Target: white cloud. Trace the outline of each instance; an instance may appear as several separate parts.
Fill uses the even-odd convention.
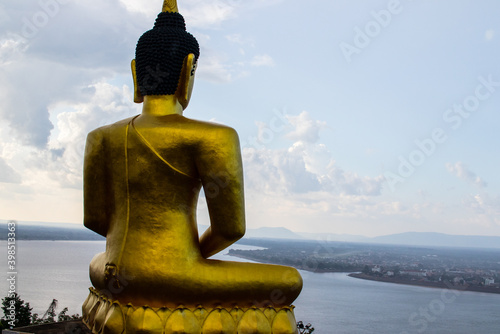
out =
[[[272,57],[266,54],[262,54],[264,55],[258,55],[254,56],[250,63],[253,66],[258,67],[265,66],[270,67],[274,66],[274,61]]]
[[[473,224],[490,227],[495,225],[500,226],[500,197],[496,196],[491,196],[486,193],[468,196],[470,197],[464,199],[463,204],[468,210],[472,212],[472,215],[470,215],[470,220]]]
[[[102,71],[82,70],[59,63],[54,63],[24,56],[19,60],[7,66],[0,68],[0,84],[3,88],[0,92],[1,103],[0,108],[0,117],[7,121],[14,136],[20,143],[42,149],[47,145],[50,134],[54,127],[49,117],[49,109],[51,105],[64,101],[75,101],[87,99],[88,92],[81,87],[86,81],[90,82],[94,79],[102,77],[104,73]],[[26,80],[27,76],[31,79]]]
[[[225,21],[232,19],[237,18],[241,12],[255,10],[264,7],[276,5],[284,0],[278,0],[268,1],[262,0],[252,1],[230,0],[185,0],[178,3],[179,12],[185,17],[188,27],[197,28],[212,28],[216,27]],[[146,14],[150,18],[157,15],[161,10],[162,1],[156,0],[118,0],[129,12]]]
[[[495,35],[495,31],[491,29],[490,29],[485,32],[485,39],[488,41],[490,41],[494,39]]]
[[[97,82],[86,89],[86,100],[76,103],[69,101],[59,102],[49,105],[48,111],[54,124],[54,128],[46,145],[40,148],[22,145],[1,127],[0,182],[17,182],[16,184],[0,183],[0,194],[3,216],[22,220],[53,221],[79,221],[81,215],[82,197],[82,173],[84,146],[88,132],[102,125],[112,123],[139,113],[139,107],[132,102],[132,91],[127,87],[117,87],[105,82]]]
[[[53,108],[53,112],[57,113],[57,122],[46,150],[40,150],[33,154],[28,163],[30,167],[35,167],[47,171],[50,178],[64,187],[82,188],[82,180],[83,153],[87,134],[92,130],[100,126],[112,123],[139,113],[137,106],[132,101],[132,93],[127,86],[120,88],[104,82],[100,82],[90,86],[94,93],[87,102],[68,106],[63,104]],[[66,109],[69,107],[69,111],[58,112],[58,109]]]
[[[319,131],[327,126],[325,122],[314,120],[307,111],[297,115],[287,115],[291,128],[284,127],[290,131],[282,135],[294,141],[287,149],[275,149],[264,146],[265,142],[261,140],[260,145],[251,148],[245,147],[242,152],[245,176],[245,187],[248,221],[250,227],[269,226],[286,226],[297,231],[328,230],[338,227],[340,223],[349,221],[355,224],[373,224],[404,217],[422,214],[400,202],[389,201],[382,196],[383,177],[360,176],[356,173],[341,168],[326,145],[319,142]],[[339,228],[354,233],[351,225]],[[266,126],[262,124],[257,124],[259,131]],[[376,234],[377,229],[369,232]]]
[[[197,75],[200,79],[218,83],[228,83],[240,78],[245,77],[250,73],[247,69],[249,64],[256,67],[261,66],[273,66],[274,64],[272,58],[265,56],[255,56],[252,61],[248,62],[244,61],[232,61],[225,55],[209,49],[205,49],[202,44],[202,56],[200,57],[199,66],[197,70]],[[240,50],[240,55],[244,56],[245,54],[244,50]]]
[[[284,0],[256,0],[252,1],[232,0],[186,0],[179,4],[179,12],[183,14],[189,24],[187,25],[197,28],[212,28],[227,20],[237,18],[241,12],[246,12],[266,7],[276,5]]]
[[[215,26],[226,20],[236,17],[237,3],[233,1],[213,0],[209,1],[201,0],[191,0],[186,2],[186,6],[179,9],[181,13],[186,19],[190,26],[197,28],[207,28]]]
[[[47,14],[47,9],[37,2],[29,3],[12,1],[5,7],[11,20],[0,23],[0,63],[9,65],[0,67],[0,97],[2,101],[0,108],[0,117],[8,123],[15,139],[23,145],[28,145],[42,149],[47,145],[50,134],[54,127],[50,119],[49,110],[50,106],[62,102],[78,103],[87,99],[89,95],[81,88],[104,79],[110,79],[118,73],[127,73],[137,38],[143,31],[139,24],[127,24],[133,19],[137,21],[137,14],[133,15],[120,6],[118,0],[103,2],[95,2],[76,1],[54,7]],[[35,24],[34,18],[44,16],[49,18],[47,22]]]
[[[233,81],[233,74],[230,66],[224,60],[222,56],[214,54],[208,52],[202,57],[200,57],[199,66],[196,71],[196,75],[201,79],[213,82],[220,83],[227,83]]]
[[[231,35],[226,35],[226,39],[230,42],[238,44],[244,44],[243,38],[242,38],[241,34],[229,34]]]
[[[84,146],[88,132],[102,125],[112,123],[139,113],[138,107],[132,101],[132,94],[129,88],[125,86],[120,88],[104,82],[100,82],[89,87],[90,95],[87,101],[78,103],[60,102],[49,107],[49,112],[55,120],[53,130],[45,147],[38,148],[22,146],[13,139],[3,134],[7,143],[3,142],[2,157],[0,163],[0,172],[13,183],[21,180],[15,176],[19,173],[23,175],[23,184],[24,188],[20,190],[24,192],[28,189],[40,188],[45,184],[51,184],[57,188],[67,188],[82,189],[82,171]],[[6,163],[17,161],[16,173],[12,174],[13,170]]]
[[[483,188],[487,186],[487,183],[480,177],[470,170],[461,162],[455,162],[457,163],[453,164],[448,163],[446,166],[449,172],[461,179],[466,181],[480,188]]]
[[[4,194],[13,193],[42,197],[51,189],[81,189],[82,179],[83,150],[86,134],[92,129],[138,113],[137,107],[131,101],[131,89],[116,87],[109,83],[116,79],[121,82],[120,74],[129,75],[129,63],[132,58],[138,36],[153,26],[154,18],[161,9],[161,1],[114,0],[103,2],[91,2],[76,0],[59,6],[47,22],[32,29],[34,15],[45,11],[38,2],[9,1],[0,7],[0,17],[8,19],[0,21],[0,95],[0,115],[3,125],[1,129],[0,180],[3,184]],[[192,0],[182,4],[188,26],[197,27],[214,26],[234,16],[238,8],[237,3],[222,1],[200,1]],[[209,81],[227,82],[245,74],[239,65],[228,65],[224,55],[207,52],[205,45],[210,44],[210,35],[198,34],[204,52],[198,71],[200,77]],[[15,182],[7,190],[5,182]]]
[[[261,193],[290,195],[322,192],[345,196],[377,196],[381,194],[382,185],[384,180],[382,176],[374,178],[368,177],[361,177],[354,173],[346,171],[337,166],[326,145],[318,143],[320,130],[326,127],[326,123],[312,119],[308,112],[305,111],[296,116],[286,116],[293,128],[285,136],[296,141],[288,149],[250,148],[243,148],[243,157],[245,168],[247,187]],[[259,130],[263,128],[262,124],[258,124]]]
[[[20,183],[21,181],[21,177],[12,167],[7,164],[5,160],[1,157],[0,158],[0,183]]]
[[[120,0],[120,3],[125,6],[125,7],[129,12],[133,12],[140,13],[147,15],[149,18],[154,17],[161,11],[162,5],[161,1],[155,0]]]
[[[288,133],[287,137],[293,140],[308,143],[316,143],[319,139],[319,133],[326,125],[326,123],[321,121],[313,120],[310,115],[307,111],[304,111],[297,116],[286,116],[295,129],[289,133]]]
[[[296,154],[285,150],[275,150],[246,148],[243,152],[243,157],[245,165],[247,185],[252,188],[272,194],[277,193],[285,194],[304,193],[320,190],[320,183],[317,176],[306,169],[303,157],[300,153]]]
[[[231,43],[235,44],[239,46],[238,51],[241,56],[245,56],[247,54],[246,47],[253,48],[255,47],[255,42],[252,38],[244,37],[240,34],[231,34],[225,36],[225,39]]]
[[[11,62],[17,58],[25,51],[26,45],[21,39],[17,38],[8,38],[0,41],[0,65],[4,66],[8,66]]]

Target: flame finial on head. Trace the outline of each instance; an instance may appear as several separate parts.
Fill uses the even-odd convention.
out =
[[[163,5],[162,12],[178,12],[177,1],[178,0],[164,0]]]

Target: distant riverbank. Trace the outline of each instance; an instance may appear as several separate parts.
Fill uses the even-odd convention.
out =
[[[330,270],[311,270],[311,268],[294,266],[296,269],[318,273],[349,273],[348,276],[355,278],[380,282],[409,285],[432,288],[446,289],[450,289],[462,291],[480,292],[500,294],[500,288],[492,287],[485,287],[469,285],[454,285],[448,282],[435,282],[412,279],[406,279],[399,277],[382,277],[367,275],[362,273],[349,271],[349,272],[338,270],[340,271]],[[246,256],[238,254],[231,254],[231,256],[262,263],[274,264],[276,263],[261,261],[250,256]]]
[[[225,255],[233,257],[239,258],[260,263],[269,264],[288,266],[293,267],[297,269],[311,272],[316,273],[351,273],[356,272],[362,269],[356,270],[345,270],[325,269],[321,269],[313,267],[303,266],[299,266],[291,264],[283,263],[277,263],[270,261],[266,261],[255,257],[242,255],[234,252],[231,252]]]
[[[381,277],[368,275],[361,273],[352,273],[347,276],[361,279],[381,282],[390,283],[410,285],[417,286],[433,288],[448,289],[477,292],[492,293],[500,294],[500,289],[493,287],[484,287],[468,285],[454,285],[448,282],[435,282],[419,280],[404,279],[400,278],[390,277]]]
[[[347,274],[302,272],[304,282],[303,291],[294,303],[296,319],[312,323],[318,333],[332,333],[339,334],[406,333],[413,334],[422,331],[422,323],[427,320],[427,334],[446,333],[469,334],[472,327],[476,333],[498,333],[500,322],[498,315],[499,294],[462,293],[455,298],[451,293],[444,295],[446,299],[439,299],[439,290],[431,289],[419,289],[406,285],[389,285],[348,277]],[[81,305],[88,295],[88,287],[90,286],[88,266],[94,255],[105,250],[105,241],[21,241],[17,245],[21,255],[18,276],[19,281],[18,292],[23,300],[30,303],[33,313],[44,314],[53,299],[57,299],[59,303],[58,312],[64,307],[70,308],[68,314],[81,313]],[[7,272],[0,275],[0,289],[8,292]],[[217,253],[212,259],[235,261],[240,259]],[[0,267],[7,268],[7,257],[0,257]],[[0,249],[6,249],[7,240],[0,240]]]

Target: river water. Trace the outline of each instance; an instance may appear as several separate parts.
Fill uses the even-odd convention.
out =
[[[489,334],[500,333],[500,295],[437,289],[362,280],[349,277],[343,273],[321,273],[301,272],[304,279],[303,291],[295,303],[296,319],[312,323],[316,329],[315,333],[335,334],[346,333],[394,333],[398,334],[429,333],[447,333],[464,334],[473,332]],[[88,264],[94,255],[104,250],[106,244],[102,241],[17,241],[17,263],[16,288],[22,299],[30,303],[34,313],[43,314],[53,299],[57,299],[59,303],[58,312],[64,307],[69,307],[69,314],[77,313],[81,314],[81,305],[87,296],[90,283],[88,276]],[[6,242],[0,240],[0,248],[5,255],[0,258],[3,270],[1,283],[2,297],[8,292]],[[218,255],[219,259],[239,261],[239,259],[225,255]],[[254,249],[257,247],[237,245],[238,249]]]

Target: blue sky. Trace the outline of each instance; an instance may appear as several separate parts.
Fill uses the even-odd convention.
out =
[[[228,124],[238,131],[242,145],[246,183],[247,227],[282,226],[297,232],[360,234],[370,236],[411,231],[426,231],[460,234],[500,235],[500,186],[499,169],[500,117],[500,26],[498,1],[455,1],[393,0],[389,1],[273,0],[180,0],[179,9],[185,17],[189,31],[200,41],[201,53],[193,98],[184,116]],[[162,3],[157,0],[47,0],[33,1],[4,0],[0,5],[0,219],[82,223],[82,165],[85,136],[91,129],[140,113],[141,106],[132,103],[129,67],[139,35],[151,28]],[[199,206],[199,223],[209,223],[202,200]]]

